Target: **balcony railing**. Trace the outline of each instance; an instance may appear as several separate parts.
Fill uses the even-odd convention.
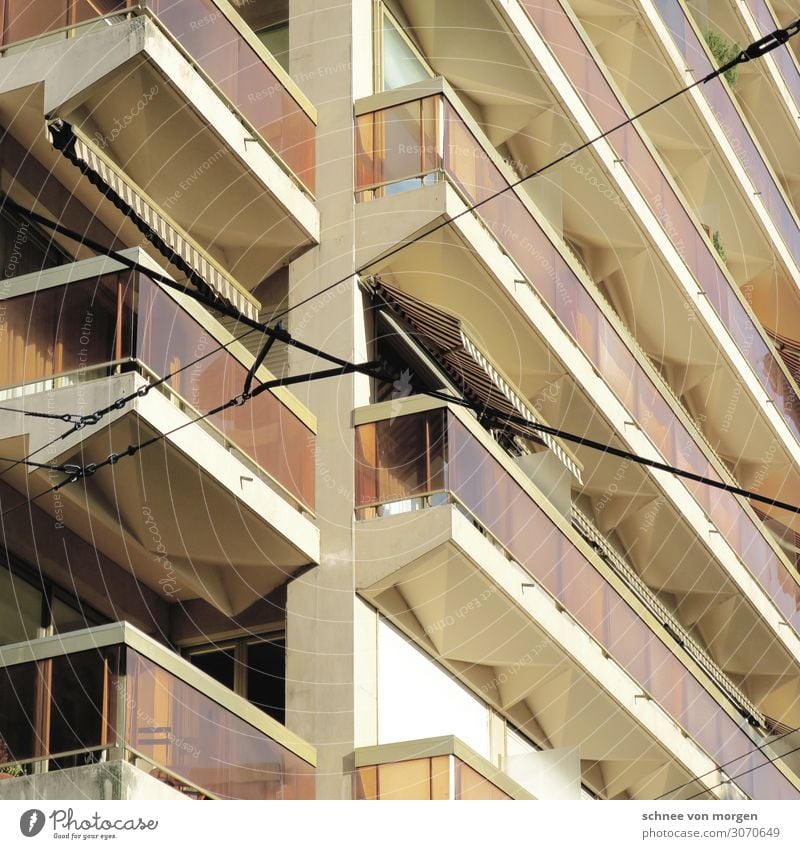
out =
[[[361,800],[421,800],[428,801],[451,800],[507,800],[515,798],[533,798],[531,794],[455,737],[443,737],[357,749],[355,753],[354,798]]]
[[[631,566],[614,548],[586,514],[573,503],[571,513],[572,524],[581,535],[626,584],[634,594],[656,617],[670,634],[708,675],[738,710],[760,724],[766,727],[766,718],[732,681],[700,644],[692,637],[675,616],[657,597]]]
[[[315,122],[307,110],[288,89],[275,62],[271,68],[263,55],[266,51],[254,34],[244,32],[231,14],[229,4],[213,0],[50,0],[46,3],[27,0],[0,0],[1,48],[48,34],[52,37],[71,37],[83,31],[83,26],[102,16],[108,24],[127,15],[145,14],[156,23],[262,138],[290,175],[296,178],[313,194],[315,188]]]
[[[800,227],[794,213],[785,198],[734,103],[730,91],[719,77],[699,88],[754,186],[791,255],[796,258],[800,255]],[[706,50],[679,0],[653,0],[653,4],[668,30],[673,42],[685,61],[685,67],[695,79],[701,79],[715,69]]]
[[[758,748],[758,744],[724,711],[707,690],[539,506],[523,483],[488,448],[489,437],[479,438],[467,422],[465,412],[442,408],[359,425],[356,429],[356,507],[358,519],[389,515],[449,501],[454,503],[512,559],[521,565],[603,648],[718,764],[734,762],[730,773],[742,776],[736,781],[751,798],[796,798],[800,794]]]
[[[667,388],[660,392],[562,254],[539,225],[529,207],[511,190],[483,204],[476,213],[531,284],[532,289],[558,318],[667,463],[718,481],[722,479],[664,398]],[[357,116],[357,197],[363,200],[413,188],[431,181],[447,179],[469,204],[484,201],[509,185],[488,154],[489,142],[481,143],[446,97],[439,94]],[[687,480],[683,483],[792,627],[800,634],[800,585],[789,571],[790,567],[770,544],[761,525],[732,494]]]
[[[800,441],[800,399],[777,354],[767,341],[761,328],[747,310],[736,287],[723,272],[720,259],[701,235],[667,177],[643,140],[636,125],[628,124],[610,135],[607,140],[625,164],[626,169],[691,272],[763,387],[794,434]],[[628,116],[574,25],[559,3],[543,4],[529,0],[521,0],[521,4],[546,41],[602,131],[609,130],[623,122]],[[749,138],[735,109],[733,110],[745,136]],[[797,226],[793,223],[795,242],[799,244]],[[719,80],[711,84],[724,89]]]
[[[0,648],[0,736],[5,742],[12,760],[27,775],[121,759],[128,761],[195,798],[260,799],[314,799],[314,750],[261,711],[162,646],[124,622],[110,625]]]
[[[0,300],[0,389],[6,397],[58,387],[140,365],[146,373],[158,377],[174,374],[162,389],[191,415],[211,409],[240,394],[249,368],[234,355],[215,338],[212,331],[190,316],[167,292],[142,273],[127,270],[84,279]],[[314,463],[315,434],[273,392],[264,392],[240,407],[232,407],[205,420],[231,445],[263,471],[299,507],[313,513],[315,480]]]
[[[800,70],[787,45],[782,45],[770,53],[792,97],[796,109],[800,111]],[[750,11],[756,22],[761,35],[766,36],[780,28],[780,23],[776,20],[770,5],[764,0],[745,0],[745,4]]]

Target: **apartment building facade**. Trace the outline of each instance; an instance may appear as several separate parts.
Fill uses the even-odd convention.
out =
[[[3,272],[0,294],[0,497],[3,565],[0,569],[0,798],[497,799],[792,799],[800,796],[796,734],[800,721],[800,547],[796,514],[725,490],[724,485],[800,504],[800,222],[799,214],[800,68],[795,41],[690,91],[631,124],[624,120],[708,73],[749,43],[792,20],[790,4],[757,0],[722,4],[691,0],[348,0],[190,0],[6,2],[0,4]],[[253,323],[282,327],[271,341]],[[674,475],[682,468],[722,486]]]

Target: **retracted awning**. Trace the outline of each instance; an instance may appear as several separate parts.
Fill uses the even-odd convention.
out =
[[[501,375],[490,359],[468,335],[459,319],[387,284],[377,277],[371,277],[361,281],[369,293],[383,304],[412,331],[415,341],[422,345],[459,389],[479,408],[493,409],[508,417],[520,416],[534,424],[548,425],[546,421],[532,410]],[[558,438],[546,433],[538,433],[537,440],[548,447],[579,483],[582,483],[582,465]],[[531,430],[510,421],[504,423],[508,430],[530,439]]]
[[[50,125],[52,144],[66,157],[127,217],[131,220],[161,254],[184,273],[194,285],[204,293],[221,299],[251,319],[258,320],[259,304],[248,292],[228,278],[197,246],[188,235],[182,232],[151,204],[141,191],[93,145],[66,123]]]

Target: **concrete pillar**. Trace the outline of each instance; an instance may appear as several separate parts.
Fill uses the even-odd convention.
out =
[[[287,726],[318,747],[318,798],[346,799],[352,797],[352,757],[355,736],[354,701],[354,558],[353,554],[354,482],[352,409],[368,401],[368,384],[364,377],[346,376],[294,388],[318,418],[316,503],[321,534],[321,564],[289,584],[287,599]],[[355,0],[336,3],[325,0],[290,0],[290,72],[318,109],[316,193],[321,217],[321,244],[290,267],[289,305],[294,305],[354,271],[354,150],[353,97],[371,93],[371,0]],[[347,359],[367,360],[362,296],[353,279],[289,314],[288,328],[295,337]],[[289,368],[294,374],[330,366],[292,350]]]

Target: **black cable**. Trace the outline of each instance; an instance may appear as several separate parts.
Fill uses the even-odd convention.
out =
[[[755,751],[761,751],[774,743],[800,731],[800,727],[790,729],[757,746],[751,751],[723,763],[716,768],[699,775],[690,780],[667,791],[657,797],[654,801],[658,801],[698,782],[703,778],[712,775],[741,760],[750,757]],[[780,759],[783,755],[769,760],[769,764]]]
[[[65,484],[65,480],[39,493],[35,496],[29,498],[13,507],[7,509],[0,514],[0,522],[8,515],[24,507],[31,505],[38,500],[48,494],[56,491]]]
[[[34,417],[57,420],[68,423],[74,423],[80,420],[81,416],[77,414],[64,413],[64,414],[42,412],[38,411],[27,411],[23,409],[0,406],[0,412],[8,412],[17,413],[27,417]]]
[[[280,378],[262,384],[251,393],[242,393],[191,419],[169,430],[136,444],[129,445],[125,451],[114,451],[102,461],[81,466],[67,464],[57,470],[67,473],[68,479],[54,486],[55,491],[75,481],[93,476],[96,472],[105,467],[115,465],[126,456],[133,456],[140,451],[191,425],[202,421],[228,409],[242,406],[250,400],[265,391],[282,386],[339,376],[359,370],[365,367],[359,364],[347,363],[339,368],[288,377]]]
[[[7,462],[13,464],[11,468],[21,464],[35,468],[42,469],[46,469],[54,471],[65,471],[64,465],[56,465],[31,461],[26,458],[20,459],[4,457],[0,457],[0,462]]]
[[[457,214],[394,248],[378,259],[385,260],[500,196],[602,140],[609,135],[658,109],[697,86],[709,82],[737,65],[762,56],[781,45],[800,31],[800,19],[792,24],[756,41],[725,65],[686,86],[555,159],[538,169],[466,208]],[[154,271],[88,238],[21,206],[6,196],[2,203],[34,221],[91,248],[96,252],[113,258],[129,268],[142,271],[151,278],[194,299],[207,306],[237,320],[251,329],[227,344],[237,341],[255,329],[270,337],[294,346],[353,371],[371,375],[362,367],[297,341],[278,325],[274,329],[254,320],[217,300],[177,283],[167,276]],[[562,430],[531,422],[521,417],[514,423],[638,463],[792,512],[800,514],[800,507],[661,463]],[[373,265],[377,260],[373,259],[344,277],[273,316],[273,320],[282,318],[290,312],[344,283]],[[501,421],[517,419],[495,410],[486,409],[482,413],[492,415]],[[101,465],[81,467],[79,477],[85,476],[87,470],[108,464],[110,458],[124,456],[127,452],[118,455],[112,454]],[[445,400],[470,407],[470,403],[447,395]],[[201,417],[206,417],[227,408],[223,405]],[[112,404],[105,412],[115,408]]]
[[[794,513],[800,515],[800,506],[767,497],[743,488],[705,477],[696,473],[638,455],[632,452],[567,431],[539,423],[486,406],[480,406],[467,400],[440,391],[423,389],[420,394],[470,409],[485,423],[501,427],[505,424],[514,423],[515,427],[530,430],[535,436],[542,433],[642,465]],[[279,387],[339,376],[349,373],[360,373],[383,382],[393,383],[395,378],[377,367],[376,363],[357,364],[341,361],[340,367],[300,375],[278,378],[264,383],[251,392],[244,392],[172,430],[135,445],[122,452],[113,452],[103,461],[82,467],[76,466],[60,467],[61,471],[70,472],[75,480],[90,476],[105,465],[114,465],[122,457],[130,455],[184,427],[235,406],[240,406],[263,392]]]
[[[732,783],[736,779],[740,778],[756,771],[761,768],[772,764],[794,753],[800,751],[800,745],[782,754],[767,759],[762,763],[758,764],[732,776],[727,780],[722,781],[704,790],[697,792],[683,801],[689,801],[726,784]]]

